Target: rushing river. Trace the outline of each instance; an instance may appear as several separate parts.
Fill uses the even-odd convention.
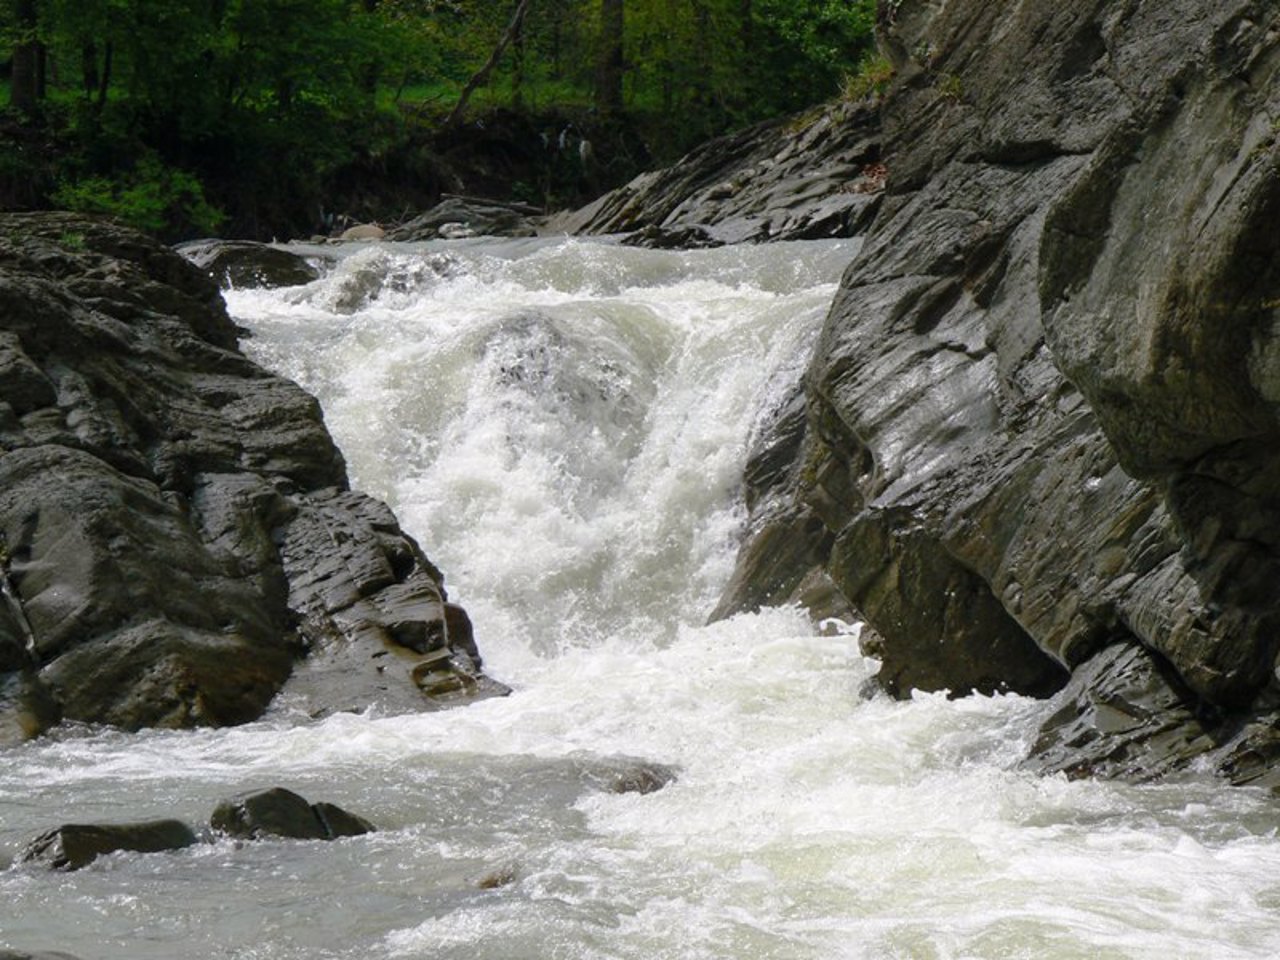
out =
[[[230,291],[230,310],[253,333],[248,352],[318,395],[358,486],[386,500],[447,575],[450,592],[471,611],[488,670],[515,693],[450,712],[409,716],[339,715],[314,723],[283,715],[233,730],[132,735],[73,729],[0,755],[0,947],[67,950],[86,960],[190,957],[247,960],[441,960],[958,958],[1273,958],[1280,955],[1280,809],[1263,793],[1196,780],[1142,787],[1035,777],[1017,767],[1045,706],[1018,696],[892,700],[859,695],[875,666],[859,657],[854,624],[817,636],[801,613],[785,608],[702,625],[729,573],[744,521],[738,487],[748,442],[800,369],[853,245],[841,241],[670,254],[567,239],[356,247],[316,284],[280,291]],[[199,824],[224,795],[278,783],[370,818],[378,833],[336,842],[214,842],[169,854],[117,854],[70,875],[9,863],[30,837],[58,823],[176,816]],[[592,785],[592,757],[641,757],[679,767],[678,781],[650,795],[604,793]],[[498,873],[511,881],[490,889],[478,879]]]

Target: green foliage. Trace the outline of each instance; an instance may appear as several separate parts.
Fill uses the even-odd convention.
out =
[[[51,81],[40,110],[14,119],[15,126],[42,123],[60,147],[55,160],[40,159],[37,151],[0,141],[0,197],[30,205],[38,194],[76,209],[104,211],[173,237],[209,231],[225,208],[232,233],[267,234],[316,217],[332,178],[346,168],[377,169],[378,158],[405,149],[423,125],[440,121],[507,29],[517,0],[37,0],[37,28],[19,27],[18,0],[0,3],[0,62],[21,42],[40,41]],[[650,152],[665,160],[711,134],[838,96],[877,90],[882,81],[871,66],[856,67],[870,46],[875,0],[625,0],[623,124],[644,134]],[[602,44],[601,0],[536,0],[487,85],[470,100],[474,111],[504,107],[590,117]],[[546,184],[525,179],[523,193],[552,196]],[[622,173],[625,163],[605,172],[601,156],[594,168],[600,175]]]
[[[853,102],[883,95],[894,75],[893,67],[887,59],[877,52],[864,58],[856,72],[846,75],[841,85],[840,98],[846,102]]]
[[[225,217],[206,201],[200,181],[188,173],[166,166],[156,156],[146,156],[127,175],[110,179],[97,175],[61,182],[51,197],[55,203],[68,210],[113,216],[133,226],[162,235],[181,233],[188,224],[207,234],[212,234]]]

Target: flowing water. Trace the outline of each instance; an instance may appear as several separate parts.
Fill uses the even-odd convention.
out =
[[[448,575],[451,593],[471,610],[490,673],[514,687],[514,695],[443,713],[410,716],[338,715],[316,723],[282,715],[233,730],[131,735],[76,729],[2,753],[0,789],[0,946],[67,950],[86,960],[193,957],[256,960],[696,958],[1270,958],[1280,955],[1280,855],[1276,805],[1263,793],[1196,780],[1139,787],[1035,777],[1017,767],[1044,705],[1017,696],[891,700],[859,694],[874,665],[859,657],[854,624],[818,636],[798,611],[778,608],[705,627],[744,522],[737,489],[748,443],[799,371],[853,246],[842,241],[669,254],[566,239],[358,247],[307,288],[229,292],[230,309],[254,334],[246,349],[319,396],[358,486],[385,499]],[[346,806],[378,824],[377,834],[332,842],[211,842],[172,854],[115,854],[69,875],[9,863],[32,835],[58,823],[176,816],[198,824],[221,796],[275,783]],[[640,757],[679,767],[679,780],[650,795],[604,793],[591,773],[600,757]]]

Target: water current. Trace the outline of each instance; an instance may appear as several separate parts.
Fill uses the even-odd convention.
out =
[[[449,712],[408,716],[338,715],[316,722],[279,713],[235,730],[127,734],[78,728],[0,753],[0,947],[66,950],[85,960],[124,958],[570,960],[799,960],[907,958],[1272,958],[1280,955],[1280,843],[1275,802],[1258,791],[1224,788],[1200,777],[1145,787],[1037,777],[1018,767],[1045,705],[1015,696],[891,700],[859,693],[876,666],[858,655],[856,623],[818,634],[799,610],[778,608],[705,626],[745,523],[738,484],[750,440],[800,371],[854,244],[825,242],[680,253],[637,250],[601,242],[549,239],[352,247],[312,285],[276,291],[229,291],[229,309],[253,333],[246,350],[319,396],[357,486],[385,499],[447,575],[450,593],[470,610],[489,671],[515,693]],[[56,823],[178,817],[199,824],[222,796],[276,783],[367,816],[379,832],[331,843],[218,840],[171,854],[114,854],[72,874],[11,863],[26,841]],[[677,782],[649,795],[604,793],[588,773],[596,757],[640,757],[678,767]]]

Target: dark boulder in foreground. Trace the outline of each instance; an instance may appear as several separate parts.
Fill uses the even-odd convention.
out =
[[[317,402],[291,382],[268,373],[244,357],[214,281],[170,249],[111,223],[65,214],[0,214],[0,736],[7,742],[35,734],[59,718],[129,727],[237,724],[259,717],[302,659],[315,668],[296,703],[311,713],[374,706],[401,712],[429,707],[412,674],[427,654],[447,649],[457,669],[479,682],[479,655],[469,632],[450,631],[442,577],[385,506],[348,488],[343,459],[326,431]]]
[[[298,794],[283,788],[278,787],[244,794],[221,802],[211,816],[211,826],[218,833],[246,839],[261,839],[265,837],[330,840],[342,837],[360,836],[375,831],[368,821],[333,804],[324,802],[312,804]]]
[[[181,849],[195,844],[198,839],[189,826],[177,820],[166,819],[129,824],[68,824],[47,832],[31,842],[19,857],[20,862],[39,862],[55,869],[74,870],[84,867],[100,856],[119,851],[157,852]]]
[[[1017,6],[906,0],[881,6],[880,39],[898,73],[880,109],[885,190],[860,252],[845,275],[806,376],[802,419],[782,410],[755,458],[767,468],[750,478],[754,525],[720,613],[796,598],[799,585],[820,570],[875,628],[886,688],[1048,692],[1066,683],[1037,748],[1039,768],[1144,778],[1203,762],[1238,782],[1273,783],[1280,765],[1280,684],[1280,263],[1274,241],[1280,214],[1280,41],[1273,3],[1142,0],[1128,4],[1037,0]]]

